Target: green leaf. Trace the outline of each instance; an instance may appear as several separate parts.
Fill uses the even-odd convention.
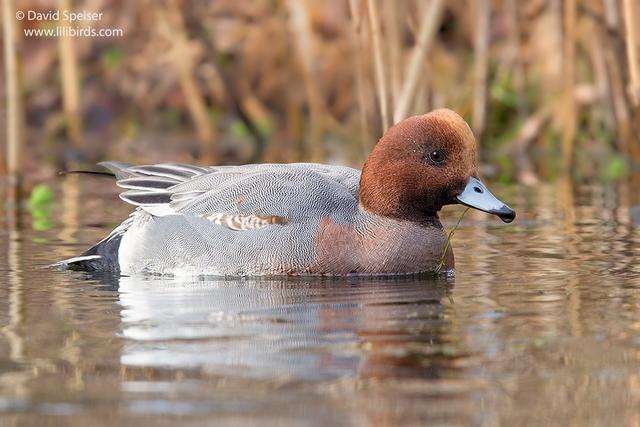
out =
[[[273,131],[273,125],[270,121],[265,119],[266,120],[261,120],[256,123],[256,126],[260,135],[265,136],[269,136]]]
[[[123,52],[117,48],[110,48],[105,51],[102,55],[101,60],[105,67],[113,69],[117,67],[123,61],[125,56]]]
[[[43,184],[39,184],[32,189],[28,203],[28,208],[32,217],[32,228],[38,231],[42,231],[51,229],[53,225],[50,219],[53,207],[54,197],[53,191],[47,186]]]
[[[621,178],[626,175],[628,170],[627,163],[625,159],[618,155],[612,154],[603,164],[601,170],[601,176],[606,180],[612,181],[617,180]]]
[[[31,223],[32,229],[38,231],[45,231],[50,230],[53,226],[52,222],[50,221],[49,217],[36,217],[34,216]]]
[[[230,129],[231,133],[234,137],[241,138],[246,138],[249,134],[249,132],[245,124],[245,123],[240,120],[234,120],[231,124]]]
[[[28,205],[30,210],[47,206],[51,204],[54,200],[54,193],[46,184],[40,184],[35,186],[32,190],[29,198]]]

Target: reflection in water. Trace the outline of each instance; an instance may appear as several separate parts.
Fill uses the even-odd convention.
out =
[[[508,227],[474,211],[465,216],[454,238],[458,274],[454,279],[386,280],[179,280],[157,277],[101,277],[42,269],[45,265],[75,253],[101,237],[129,211],[97,187],[73,182],[63,189],[54,230],[40,231],[0,224],[0,278],[7,286],[0,286],[0,409],[3,424],[43,424],[55,415],[63,425],[89,425],[100,419],[105,426],[146,422],[158,425],[195,424],[285,424],[307,419],[310,424],[337,425],[509,424],[637,425],[640,418],[640,228],[631,207],[640,205],[640,194],[624,184],[575,188],[567,182],[530,189],[508,188],[497,190],[518,207],[519,219]],[[445,223],[453,224],[461,212],[454,207],[445,213]]]
[[[23,312],[24,308],[22,282],[22,268],[19,255],[20,251],[20,230],[18,225],[13,220],[9,220],[10,226],[7,245],[7,257],[9,269],[8,274],[8,282],[9,294],[8,298],[9,306],[9,325],[3,329],[4,332],[10,344],[10,356],[11,360],[17,362],[21,360],[23,356],[23,346],[22,337],[18,332],[23,322]]]
[[[8,287],[8,298],[7,296],[9,318],[7,324],[3,324],[2,331],[9,347],[8,358],[15,370],[10,380],[15,389],[17,395],[25,395],[25,383],[29,376],[29,373],[19,369],[20,363],[24,357],[24,341],[21,331],[24,321],[24,296],[22,282],[22,267],[19,256],[21,243],[20,220],[14,216],[18,213],[12,209],[8,211],[7,225],[9,230],[7,239]]]
[[[440,303],[449,285],[443,280],[417,281],[315,281],[276,279],[266,281],[254,280],[229,281],[219,280],[180,281],[160,278],[141,278],[125,277],[120,280],[119,293],[124,337],[132,341],[124,347],[121,361],[124,365],[203,368],[209,372],[220,375],[314,379],[350,377],[394,376],[412,368],[421,367],[420,353],[439,344],[445,323],[442,318],[443,307]]]

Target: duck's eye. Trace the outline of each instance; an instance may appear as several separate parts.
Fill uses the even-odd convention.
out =
[[[435,164],[436,165],[440,165],[444,164],[446,159],[444,153],[438,150],[434,150],[429,152],[428,157],[431,163]]]

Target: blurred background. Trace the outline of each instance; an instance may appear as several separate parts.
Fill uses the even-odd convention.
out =
[[[26,183],[47,179],[63,168],[88,168],[100,160],[115,159],[136,163],[175,161],[209,164],[310,161],[346,164],[359,167],[385,129],[403,118],[446,106],[459,112],[470,123],[478,139],[485,177],[530,185],[564,175],[580,181],[614,181],[632,175],[640,160],[640,4],[635,0],[402,0],[305,0],[203,1],[3,0],[3,71],[2,158],[0,174],[17,183],[21,175]],[[100,19],[69,21],[45,18],[50,11],[98,14]],[[49,35],[41,30],[63,28],[104,30],[102,36]],[[30,13],[44,14],[31,20]]]
[[[0,426],[217,425],[589,425],[640,426],[640,0],[0,0],[2,29],[0,128]],[[468,120],[478,139],[482,174],[495,194],[518,211],[515,223],[507,225],[486,214],[460,206],[443,208],[442,221],[454,234],[456,278],[380,280],[175,280],[166,276],[100,277],[43,268],[51,263],[80,254],[111,231],[134,207],[118,201],[113,179],[83,175],[55,176],[64,169],[98,170],[94,163],[109,159],[145,164],[170,160],[204,165],[264,162],[318,161],[360,167],[375,143],[393,122],[440,107],[451,107]],[[83,20],[64,20],[70,10]]]

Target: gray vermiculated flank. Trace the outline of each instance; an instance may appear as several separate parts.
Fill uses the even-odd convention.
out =
[[[236,275],[299,273],[307,269],[316,257],[315,239],[320,219],[328,217],[338,224],[352,224],[358,212],[358,194],[360,171],[346,167],[305,163],[291,164],[267,164],[202,168],[185,165],[170,164],[128,167],[124,164],[105,161],[104,166],[113,171],[118,179],[118,185],[129,190],[120,196],[125,200],[139,207],[122,233],[118,250],[119,268],[124,275],[138,272]],[[286,224],[271,224],[257,229],[233,230],[212,222],[205,217],[213,214],[274,216],[286,218]],[[167,180],[178,180],[178,184],[166,188]]]

